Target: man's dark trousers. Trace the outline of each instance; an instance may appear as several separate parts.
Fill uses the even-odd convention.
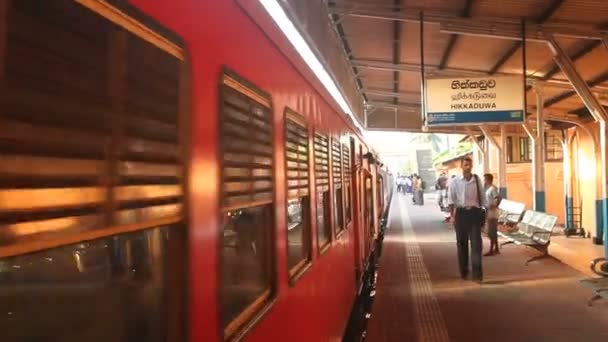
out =
[[[457,241],[458,258],[461,277],[465,278],[468,274],[469,248],[469,240],[471,243],[471,255],[472,273],[473,279],[480,280],[483,278],[482,267],[482,243],[480,219],[481,217],[481,209],[475,208],[469,209],[457,208],[455,218],[455,226]]]

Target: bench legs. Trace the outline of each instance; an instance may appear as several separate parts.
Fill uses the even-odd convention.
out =
[[[530,262],[544,258],[549,257],[549,254],[547,253],[543,253],[543,254],[536,256],[533,257],[529,259],[525,262],[525,265],[528,265]]]
[[[602,298],[602,296],[600,294],[596,293],[594,293],[591,298],[587,301],[587,305],[591,307],[595,301],[596,301]]]
[[[545,248],[539,251],[542,253],[542,254],[535,256],[529,259],[525,262],[526,267],[530,262],[548,257],[549,257],[548,248]]]
[[[510,240],[508,241],[502,242],[500,245],[501,247],[508,244],[512,244],[515,242]]]

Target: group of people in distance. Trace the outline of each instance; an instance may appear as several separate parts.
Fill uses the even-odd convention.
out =
[[[424,205],[424,197],[423,195],[426,185],[422,178],[416,174],[408,176],[399,175],[396,180],[397,189],[398,193],[411,194],[414,205]]]

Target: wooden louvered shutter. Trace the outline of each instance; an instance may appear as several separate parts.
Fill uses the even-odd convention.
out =
[[[323,192],[329,190],[329,142],[327,137],[319,133],[315,133],[314,140],[315,171],[315,174],[317,190]]]
[[[224,212],[236,209],[257,206],[273,202],[274,193],[273,170],[272,120],[270,96],[246,82],[226,73],[223,78],[221,87],[222,95],[222,105],[220,117],[220,136],[221,156],[223,165],[222,172],[221,207]]]
[[[177,222],[181,219],[182,195],[182,175],[178,120],[180,116],[180,85],[182,81],[182,61],[73,1],[10,1],[8,11],[8,26],[1,73],[0,113],[0,246],[78,233],[60,241],[46,239],[30,250],[78,241],[128,231]]]
[[[342,147],[342,153],[343,169],[345,185],[346,187],[350,187],[351,177],[352,177],[351,172],[350,151],[350,149],[347,144],[343,144]]]
[[[117,142],[115,146],[117,164],[113,197],[120,209],[115,213],[114,221],[120,223],[129,223],[180,214],[183,206],[182,189],[183,172],[182,168],[183,138],[180,134],[179,121],[179,98],[181,62],[172,56],[133,36],[127,38],[125,96],[120,113],[122,120],[116,117],[111,119],[119,122]]]
[[[332,138],[332,167],[333,177],[334,189],[342,189],[342,167],[340,141],[336,138]]]
[[[285,149],[286,167],[287,193],[288,199],[307,196],[309,192],[309,153],[308,134],[306,124],[302,116],[288,109],[285,112]]]
[[[346,222],[350,223],[352,217],[351,210],[351,180],[352,176],[351,171],[351,160],[350,149],[348,144],[342,144],[342,154],[343,168],[345,188],[344,195],[345,193],[345,204]]]

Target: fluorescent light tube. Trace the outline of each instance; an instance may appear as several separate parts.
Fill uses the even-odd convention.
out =
[[[356,126],[364,133],[365,129],[358,122],[346,100],[338,88],[336,84],[322,64],[315,55],[310,47],[293,23],[288,17],[278,0],[259,0],[262,5],[290,42],[329,93],[343,111],[352,118]]]

